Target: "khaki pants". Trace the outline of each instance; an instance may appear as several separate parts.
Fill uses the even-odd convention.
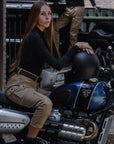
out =
[[[15,75],[11,76],[7,83],[5,92],[7,97],[14,102],[20,105],[30,108],[35,108],[35,111],[33,117],[32,117],[30,125],[36,128],[42,128],[46,120],[49,116],[52,109],[52,103],[50,99],[46,96],[42,94],[37,91],[38,87],[38,83],[22,75],[18,74],[13,74]]]
[[[60,43],[59,37],[60,39],[59,34],[59,30],[67,25],[71,22],[70,33],[70,44],[69,48],[71,48],[77,41],[77,35],[79,31],[84,15],[84,7],[66,7],[66,9],[64,13],[57,19],[54,25],[55,35],[55,39],[57,47],[59,48],[59,41]]]

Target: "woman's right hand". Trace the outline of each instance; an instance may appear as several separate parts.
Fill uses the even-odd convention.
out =
[[[78,42],[74,45],[76,45],[83,51],[85,51],[89,54],[93,55],[94,53],[93,49],[92,48],[89,44],[88,42]]]

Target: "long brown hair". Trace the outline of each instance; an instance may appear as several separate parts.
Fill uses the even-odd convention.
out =
[[[44,5],[46,5],[51,9],[49,5],[45,2],[43,1],[39,1],[41,2],[34,3],[30,11],[29,15],[28,20],[25,31],[22,42],[20,45],[18,53],[17,58],[14,63],[10,66],[10,72],[14,70],[19,67],[19,66],[21,59],[22,48],[24,43],[24,41],[27,36],[33,29],[37,24],[38,20],[38,17],[40,13],[41,7]],[[53,54],[53,51],[56,51],[57,54],[60,58],[60,54],[58,48],[56,47],[53,29],[53,17],[50,24],[51,25],[47,28],[46,28],[45,32],[47,36],[46,39],[47,37],[47,41],[50,49],[50,53]]]

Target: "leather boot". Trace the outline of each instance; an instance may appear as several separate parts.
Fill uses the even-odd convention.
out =
[[[25,144],[48,144],[48,142],[46,140],[39,137],[35,138],[28,138],[28,136],[25,140]]]

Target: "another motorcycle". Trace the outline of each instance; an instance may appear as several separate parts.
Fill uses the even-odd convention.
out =
[[[108,51],[105,62],[108,63],[105,67],[100,66],[100,62],[97,56],[88,55],[86,52],[80,52],[76,54],[73,60],[71,70],[65,73],[65,83],[62,85],[54,89],[51,94],[50,97],[53,103],[53,108],[51,113],[44,126],[41,130],[39,134],[40,137],[46,140],[43,144],[101,144],[105,144],[106,142],[111,122],[113,118],[114,102],[114,53],[112,48],[108,46]],[[4,144],[15,141],[13,142],[20,144],[24,144],[24,138],[26,134],[30,120],[33,114],[34,109],[29,109],[18,105],[10,101],[5,95],[3,91],[0,91],[0,136],[1,140],[0,144]],[[105,77],[105,79],[101,79]]]

